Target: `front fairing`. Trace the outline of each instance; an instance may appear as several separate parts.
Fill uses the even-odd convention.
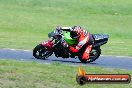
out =
[[[49,40],[47,41],[41,42],[41,45],[48,48],[50,51],[52,49],[53,43],[53,42]]]

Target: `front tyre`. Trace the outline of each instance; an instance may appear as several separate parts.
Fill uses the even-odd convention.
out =
[[[33,56],[38,59],[45,59],[52,55],[52,51],[48,50],[47,47],[44,46],[40,44],[36,46],[33,50]]]

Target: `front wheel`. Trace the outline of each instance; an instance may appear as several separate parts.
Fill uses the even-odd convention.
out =
[[[79,56],[79,60],[83,63],[89,63],[94,61],[99,58],[99,57],[101,53],[101,49],[99,48],[93,48],[90,53],[90,55],[88,59],[84,59],[80,58],[83,56]]]
[[[36,46],[33,50],[33,56],[38,59],[45,59],[52,55],[53,52],[47,49],[47,47],[43,46],[40,44]]]

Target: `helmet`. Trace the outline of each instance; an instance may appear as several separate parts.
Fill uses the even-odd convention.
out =
[[[71,38],[76,39],[80,37],[80,33],[77,31],[82,28],[79,26],[74,26],[73,28],[72,26],[72,31],[70,32],[70,36]]]
[[[81,27],[79,26],[73,26],[72,29],[75,30],[81,29]]]

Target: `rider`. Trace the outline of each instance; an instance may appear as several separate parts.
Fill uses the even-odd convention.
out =
[[[82,46],[88,43],[88,44],[82,56],[82,59],[86,59],[86,61],[89,57],[89,54],[92,48],[93,40],[93,38],[91,34],[89,33],[91,32],[88,32],[80,27],[81,26],[73,26],[75,27],[71,27],[73,28],[69,30],[70,32],[70,34],[71,38],[76,39],[77,39],[78,43],[76,46],[68,46],[70,51],[74,53],[77,53],[79,50],[80,48],[81,50]],[[61,31],[62,30],[64,29],[60,27]]]

